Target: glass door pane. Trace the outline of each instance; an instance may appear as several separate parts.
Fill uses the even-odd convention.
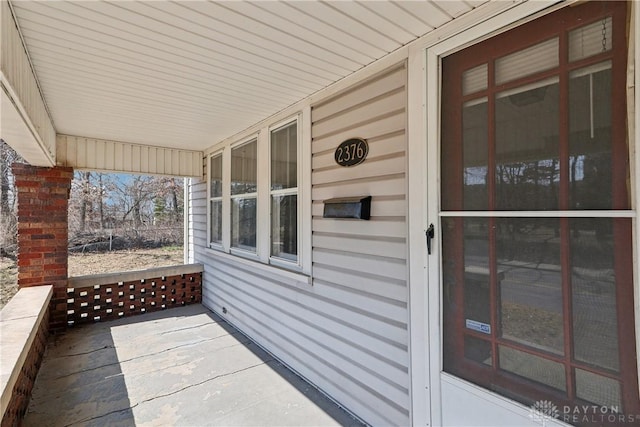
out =
[[[613,220],[608,218],[576,219],[571,221],[571,270],[573,317],[574,354],[576,360],[615,371],[619,371],[616,295],[615,256],[613,233]]]
[[[626,102],[626,5],[615,2],[586,2],[551,14],[442,59],[440,177],[444,370],[527,404],[542,398],[573,408],[585,403],[612,406],[627,414],[639,413],[633,288],[632,216],[629,200],[629,153]]]
[[[495,136],[496,154],[495,178],[496,182],[496,210],[549,210],[558,209],[558,184],[560,179],[559,148],[559,80],[555,78],[500,93],[496,96],[495,111],[496,138]]]
[[[562,271],[559,234],[560,226],[559,220],[555,218],[498,218],[496,222],[496,250],[497,278],[500,296],[501,337],[532,348],[560,355],[564,354]]]
[[[463,202],[463,210],[488,210],[488,103],[486,97],[465,103],[462,114],[463,138],[463,183],[464,187]]]
[[[569,89],[570,114],[569,119],[569,145],[570,155],[569,159],[570,203],[572,209],[612,209],[612,134],[611,121],[612,117],[611,62],[607,62],[574,71],[570,74]]]

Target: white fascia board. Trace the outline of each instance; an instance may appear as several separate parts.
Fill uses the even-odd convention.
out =
[[[202,152],[189,150],[137,144],[128,142],[107,140],[58,134],[57,139],[57,165],[71,167],[75,169],[122,173],[143,174],[152,175],[202,178],[204,165]]]
[[[0,87],[0,137],[13,148],[29,163],[35,166],[43,166],[50,167],[55,165],[55,153],[56,145],[54,128],[34,74],[8,1],[0,1]]]
[[[16,100],[10,94],[12,91],[5,85],[6,81],[0,76],[0,138],[8,144],[27,162],[32,165],[37,166],[50,167],[55,165],[53,157],[48,151],[43,148],[44,145],[38,135],[35,131],[29,119],[23,114],[23,110],[16,104]]]

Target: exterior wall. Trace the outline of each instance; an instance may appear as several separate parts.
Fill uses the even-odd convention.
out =
[[[409,84],[404,66],[394,66],[370,78],[371,72],[338,91],[331,88],[309,98],[312,108],[312,218],[302,218],[312,224],[313,263],[310,286],[304,276],[281,273],[277,269],[229,256],[223,256],[206,249],[206,183],[194,180],[192,190],[194,211],[192,226],[195,261],[205,263],[203,301],[351,411],[372,425],[540,425],[531,418],[530,408],[498,394],[442,372],[440,274],[440,244],[436,238],[432,256],[427,256],[424,232],[429,223],[438,221],[439,169],[439,59],[470,44],[568,4],[524,2],[508,6],[498,1],[486,14],[464,16],[450,26],[437,31],[407,47],[408,53],[399,52],[394,61],[381,60],[371,66],[379,68],[408,58]],[[323,201],[335,197],[373,195],[372,221],[322,219]],[[339,168],[333,161],[334,150],[341,141],[354,137],[366,138],[371,145],[368,160],[353,168]],[[634,210],[638,199],[637,172],[640,159],[632,146],[631,186],[635,189]],[[636,331],[639,324],[637,266],[634,287],[636,303]],[[407,335],[409,310],[411,314],[411,347]],[[634,4],[634,24],[640,20],[640,14]],[[635,219],[635,249],[640,231]],[[566,425],[556,420],[546,420],[548,425]],[[635,119],[639,100],[635,94]],[[637,139],[638,128],[630,130]]]
[[[195,261],[204,264],[203,303],[232,323],[296,371],[366,422],[375,425],[409,425],[409,361],[408,344],[405,151],[406,147],[406,68],[402,63],[312,108],[312,216],[301,221],[312,221],[313,232],[312,277],[279,269],[207,249],[207,189],[205,181],[192,180],[190,203]],[[322,219],[323,201],[336,196],[373,195],[370,221]],[[368,159],[362,164],[352,168],[341,168],[333,161],[334,149],[345,139],[356,136],[366,138],[370,145]]]
[[[322,103],[312,106],[312,248],[314,288],[343,302],[350,314],[349,318],[343,318],[346,337],[355,329],[364,336],[353,337],[354,346],[363,348],[349,349],[345,355],[354,359],[371,379],[363,384],[360,396],[365,396],[363,400],[374,407],[377,418],[364,419],[375,424],[404,425],[408,423],[409,410],[407,281],[406,212],[406,71],[404,63]],[[324,199],[350,196],[371,196],[371,219],[367,221],[322,218]],[[335,164],[334,151],[341,141],[354,137],[365,138],[369,144],[368,157],[362,164],[350,167],[341,167]],[[367,352],[366,358],[358,352]]]

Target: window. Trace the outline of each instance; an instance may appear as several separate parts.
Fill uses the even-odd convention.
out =
[[[231,203],[231,247],[256,253],[257,202],[257,140],[255,139],[231,150],[231,181],[230,185]]]
[[[227,145],[209,157],[209,205],[209,247],[221,251],[292,270],[304,271],[302,264],[310,264],[301,258],[300,216],[301,212],[300,179],[305,179],[299,167],[301,151],[299,126],[300,118],[296,117],[263,128],[251,138]]]
[[[298,226],[297,222],[298,216],[298,197],[297,138],[297,123],[295,122],[271,131],[270,137],[271,147],[271,186],[270,190],[271,200],[271,256],[295,262],[297,261],[298,243]]]
[[[210,180],[210,196],[209,201],[210,223],[210,245],[222,245],[222,153],[210,157],[209,170]]]
[[[634,322],[630,196],[628,192],[629,164],[626,136],[625,84],[626,60],[626,4],[595,2],[567,8],[443,59],[441,183],[443,246],[443,274],[444,370],[529,405],[541,399],[572,407],[591,404],[635,415],[639,410]]]

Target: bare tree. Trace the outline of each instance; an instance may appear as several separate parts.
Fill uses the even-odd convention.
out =
[[[80,172],[81,182],[81,187],[82,189],[80,205],[80,231],[84,232],[86,229],[86,224],[87,210],[91,208],[90,204],[91,204],[90,198],[91,188],[91,172]]]
[[[104,200],[105,192],[103,180],[103,174],[99,172],[98,177],[98,186],[99,198],[98,205],[99,209],[100,227],[101,231],[105,228],[104,207]]]
[[[15,247],[17,236],[17,203],[15,183],[11,168],[13,163],[24,161],[10,146],[0,139],[0,249],[3,255],[8,255]]]
[[[119,174],[104,174],[93,172],[77,172],[74,177],[69,205],[70,238],[74,246],[98,245],[100,241],[110,240],[113,235],[125,240],[127,247],[138,245],[157,244],[175,244],[182,241],[182,227],[177,227],[175,223],[182,224],[182,182],[173,178]]]

